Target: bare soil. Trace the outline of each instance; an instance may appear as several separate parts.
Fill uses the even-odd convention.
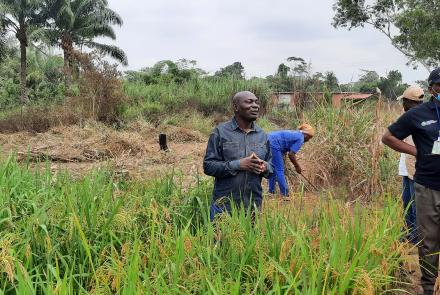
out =
[[[149,179],[159,177],[175,169],[179,169],[187,175],[192,175],[201,170],[203,157],[207,138],[199,132],[173,126],[160,126],[156,129],[150,125],[137,123],[122,131],[117,131],[111,128],[94,123],[82,127],[75,125],[64,127],[55,127],[44,133],[36,133],[22,132],[10,134],[0,134],[0,144],[3,156],[16,153],[19,160],[24,161],[29,160],[33,162],[48,160],[53,171],[67,170],[73,177],[81,177],[92,170],[105,165],[112,167],[115,171],[133,179]],[[164,152],[159,149],[158,139],[160,132],[167,133],[169,152]]]

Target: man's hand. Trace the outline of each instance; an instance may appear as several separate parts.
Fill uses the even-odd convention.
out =
[[[289,151],[288,156],[292,164],[294,165],[295,169],[298,174],[301,174],[302,170],[302,169],[296,158],[296,157],[295,153],[291,152],[290,153]]]
[[[256,174],[260,174],[266,171],[267,167],[264,161],[258,158],[258,156],[254,153],[251,154],[251,155],[245,158],[241,159],[240,160],[240,170],[252,172]]]
[[[258,174],[266,172],[267,168],[267,163],[261,159],[253,152],[251,155],[252,158],[254,159],[258,159],[260,162],[260,172]]]

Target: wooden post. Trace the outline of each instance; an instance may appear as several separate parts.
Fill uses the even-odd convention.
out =
[[[162,133],[160,133],[159,136],[159,140],[160,150],[167,151],[168,151],[167,142],[166,134]]]

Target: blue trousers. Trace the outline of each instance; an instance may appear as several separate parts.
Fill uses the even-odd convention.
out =
[[[232,209],[231,202],[234,202],[234,204],[238,210],[241,210],[240,206],[244,206],[242,202],[237,202],[233,201],[230,199],[226,198],[222,198],[221,200],[212,201],[210,208],[210,221],[213,222],[218,215],[226,213],[231,214]],[[250,211],[252,222],[256,221],[255,220],[255,210],[259,211],[261,210],[261,206],[262,200],[256,201],[251,200],[249,203],[250,208],[248,207],[244,207],[246,215],[249,211]]]
[[[219,204],[215,201],[212,201],[210,208],[210,220],[212,223],[217,215],[227,212],[228,213],[232,212],[231,211],[231,209],[230,202],[228,201],[224,202],[223,204]]]
[[[417,238],[416,215],[416,206],[414,200],[415,193],[414,188],[414,181],[407,177],[408,176],[403,176],[402,189],[402,198],[405,212],[405,221],[408,231],[407,240],[415,245],[418,241]]]
[[[271,147],[272,155],[272,163],[274,167],[274,172],[269,179],[269,193],[273,193],[275,192],[275,188],[276,182],[278,182],[280,189],[280,191],[283,196],[287,196],[288,194],[288,187],[286,181],[286,179],[284,173],[284,165],[283,156],[282,152],[278,149],[273,147]]]

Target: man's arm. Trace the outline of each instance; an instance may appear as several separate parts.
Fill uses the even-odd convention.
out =
[[[409,144],[404,142],[404,141],[399,139],[392,134],[388,129],[384,135],[383,134],[382,141],[383,143],[388,146],[394,150],[399,152],[404,153],[415,156],[417,156],[417,151],[415,147]]]
[[[262,177],[269,178],[273,173],[272,154],[269,141],[266,142],[267,152],[265,160],[264,158],[265,172],[264,170],[262,174],[264,176]]]
[[[301,174],[302,170],[301,166],[300,166],[298,161],[296,157],[296,154],[292,152],[288,152],[288,156],[291,162],[294,166],[296,170],[297,173]]]
[[[222,177],[235,176],[238,172],[240,168],[240,161],[239,159],[231,161],[224,161],[220,149],[220,139],[217,128],[210,136],[208,142],[203,164],[204,172],[207,175],[215,177]]]
[[[406,143],[402,140],[413,134],[414,130],[414,126],[413,113],[415,109],[412,109],[400,116],[396,122],[390,125],[385,133],[382,138],[382,142],[394,150],[399,152],[404,153],[415,156],[417,155],[416,147]]]
[[[207,175],[220,178],[234,176],[241,170],[243,171],[247,171],[259,174],[261,173],[261,161],[260,159],[249,156],[245,158],[229,161],[225,161],[220,149],[220,137],[216,128],[211,135],[209,139],[206,152],[203,163],[204,173]]]

